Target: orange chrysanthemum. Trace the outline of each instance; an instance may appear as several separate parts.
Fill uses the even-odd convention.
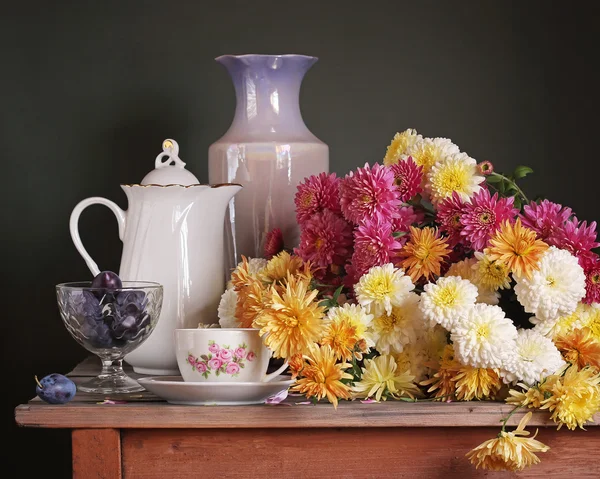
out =
[[[429,393],[434,393],[432,397],[446,400],[453,399],[456,391],[456,383],[455,378],[462,366],[454,357],[454,350],[452,345],[447,345],[444,349],[442,358],[435,374],[429,379],[421,382],[420,385],[425,386],[432,386],[426,391]]]
[[[260,329],[260,334],[264,339],[265,344],[273,351],[274,357],[288,358],[297,353],[304,353],[312,343],[317,343],[323,335],[325,323],[323,319],[325,308],[319,304],[316,298],[318,291],[310,289],[308,281],[288,274],[285,290],[281,293],[272,285],[270,292],[270,303],[255,319],[253,326]]]
[[[442,262],[449,254],[451,250],[445,239],[440,237],[437,228],[428,227],[418,228],[410,226],[410,238],[400,252],[401,266],[405,268],[414,283],[421,278],[430,279],[435,275],[439,276]]]
[[[560,336],[555,340],[555,345],[561,352],[565,360],[573,364],[579,369],[589,366],[600,372],[600,343],[592,336],[589,328],[582,328],[580,329],[575,329],[568,333]]]
[[[288,276],[288,274],[295,275],[300,272],[306,273],[305,264],[300,256],[292,255],[286,251],[283,251],[270,259],[265,267],[261,272],[260,277],[264,282],[271,283],[278,281],[285,280]]]
[[[319,347],[315,345],[309,349],[308,354],[304,355],[306,362],[302,370],[302,376],[290,390],[304,394],[309,398],[314,398],[319,400],[325,397],[337,408],[338,403],[338,399],[351,399],[351,394],[350,387],[341,381],[345,379],[352,379],[351,375],[344,371],[352,365],[348,363],[336,361],[335,352],[328,346],[323,346]]]
[[[532,272],[538,269],[538,264],[540,259],[549,246],[541,240],[537,239],[536,232],[523,226],[519,217],[513,225],[507,219],[489,240],[489,247],[484,251],[491,261],[498,261],[507,265],[513,274],[518,277],[522,277],[531,278]]]
[[[456,399],[460,401],[483,400],[491,400],[495,399],[502,386],[502,382],[497,369],[485,368],[477,368],[470,366],[462,366],[458,372],[454,379],[456,383]]]

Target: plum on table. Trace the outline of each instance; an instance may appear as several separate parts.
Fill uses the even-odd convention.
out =
[[[75,384],[71,379],[61,374],[53,373],[43,377],[40,381],[35,375],[36,387],[36,393],[39,398],[50,404],[64,404],[72,400],[76,394],[77,389]]]

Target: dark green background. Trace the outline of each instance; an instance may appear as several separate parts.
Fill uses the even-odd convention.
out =
[[[0,131],[2,154],[2,277],[3,431],[11,439],[2,468],[18,467],[12,450],[24,450],[32,459],[21,463],[19,477],[34,477],[47,470],[70,477],[69,432],[15,428],[13,408],[35,395],[33,376],[68,371],[86,355],[60,324],[53,287],[58,282],[90,279],[90,273],[71,242],[68,230],[69,213],[78,201],[89,196],[104,196],[127,208],[119,183],[138,182],[151,169],[164,137],[177,139],[188,168],[207,182],[207,147],[227,130],[234,111],[234,90],[224,69],[213,60],[220,54],[263,53],[302,53],[320,57],[306,77],[301,94],[301,107],[308,127],[330,146],[331,170],[341,174],[364,163],[380,161],[395,131],[413,127],[426,137],[447,136],[478,161],[491,160],[499,170],[510,170],[522,163],[536,170],[522,185],[533,196],[540,194],[572,207],[581,219],[595,220],[600,216],[596,198],[598,172],[598,55],[594,47],[598,34],[598,9],[585,2],[412,1],[356,2],[361,8],[351,7],[352,2],[264,1],[141,1],[3,2],[1,17]],[[93,207],[81,217],[82,240],[102,269],[118,270],[121,248],[113,215],[106,208]]]

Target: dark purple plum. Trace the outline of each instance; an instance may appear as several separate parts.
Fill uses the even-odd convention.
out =
[[[75,384],[71,379],[61,374],[53,373],[46,376],[40,380],[35,375],[36,387],[36,393],[39,398],[50,404],[64,404],[72,400],[76,394],[77,389]]]
[[[115,273],[111,271],[102,271],[92,279],[91,288],[100,288],[110,290],[122,289],[122,282],[119,276]]]

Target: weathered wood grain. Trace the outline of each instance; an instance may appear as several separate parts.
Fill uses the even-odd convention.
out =
[[[227,431],[218,429],[196,430],[127,430],[123,432],[123,450],[124,476],[128,479],[177,479],[193,477],[260,478],[283,477],[310,479],[315,478],[458,478],[557,477],[596,478],[600,476],[600,462],[595,460],[600,442],[600,428],[578,432],[550,429],[542,429],[537,437],[552,448],[548,453],[540,453],[541,463],[518,474],[489,472],[475,469],[465,457],[466,452],[498,433],[496,428],[443,429],[419,428],[383,428],[343,429],[240,429]]]
[[[364,404],[357,401],[341,403],[336,411],[331,404],[297,405],[288,399],[287,405],[211,406],[180,406],[157,402],[108,405],[69,403],[65,405],[33,404],[21,405],[16,408],[16,422],[22,426],[58,428],[254,428],[394,427],[467,427],[500,426],[500,420],[512,409],[508,405],[496,402],[412,403],[389,401],[384,403]],[[555,426],[546,411],[534,411],[530,425],[535,426]],[[520,411],[511,418],[509,424],[516,425],[524,413]],[[597,415],[596,424],[600,420]]]
[[[119,429],[76,429],[72,431],[72,453],[73,475],[73,479],[122,479],[121,454],[121,442]]]

